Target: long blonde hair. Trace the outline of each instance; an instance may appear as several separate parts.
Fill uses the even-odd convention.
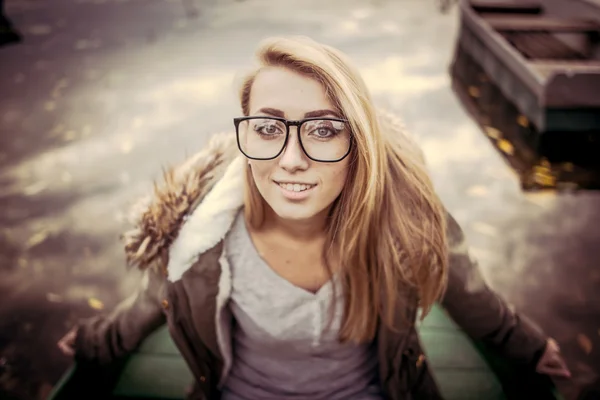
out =
[[[246,77],[240,89],[240,102],[244,115],[248,115],[251,89],[255,78],[262,68],[275,66],[287,68],[315,79],[323,85],[330,100],[349,122],[354,141],[347,183],[332,208],[327,231],[328,241],[340,264],[336,271],[341,280],[344,293],[344,315],[340,331],[340,340],[361,342],[373,340],[381,320],[392,328],[404,295],[411,291],[417,294],[423,318],[445,290],[447,271],[447,249],[445,212],[435,192],[418,149],[399,132],[381,124],[367,88],[358,71],[339,50],[302,37],[289,38],[272,38],[262,42],[256,53],[260,66]],[[252,227],[260,229],[265,217],[265,203],[256,186],[248,166],[246,175],[245,211],[247,220]]]

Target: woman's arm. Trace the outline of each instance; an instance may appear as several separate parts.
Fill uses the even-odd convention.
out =
[[[160,326],[165,323],[166,319],[161,306],[161,295],[164,289],[164,278],[157,273],[154,269],[150,268],[144,272],[143,282],[139,290],[129,298],[120,303],[110,315],[97,316],[80,322],[76,327],[76,334],[73,346],[76,359],[96,362],[100,364],[105,364],[124,356],[136,349],[147,336]]]
[[[449,251],[449,267],[448,286],[441,303],[453,319],[468,335],[477,340],[481,340],[499,350],[506,356],[518,362],[530,364],[535,366],[544,352],[548,338],[535,324],[524,316],[513,311],[502,298],[487,286],[480,272],[477,262],[471,258],[463,231],[454,218],[447,213]]]

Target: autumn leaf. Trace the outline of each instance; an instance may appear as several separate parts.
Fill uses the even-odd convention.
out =
[[[62,296],[52,293],[47,293],[46,297],[49,302],[58,303],[62,302],[63,300]]]
[[[88,305],[92,308],[97,310],[101,310],[104,308],[104,304],[99,300],[95,298],[89,298],[88,301]]]
[[[556,183],[556,179],[553,175],[551,169],[546,165],[542,164],[534,167],[533,172],[533,178],[536,183],[544,186],[553,187]]]
[[[53,101],[47,101],[44,106],[44,108],[45,110],[51,112],[49,111],[54,111],[56,107],[56,103]]]
[[[120,149],[121,153],[125,154],[129,154],[133,148],[133,143],[131,140],[127,139],[124,140],[124,141],[120,143]]]
[[[476,232],[491,236],[496,236],[498,232],[497,233],[497,229],[493,226],[486,223],[480,222],[477,222],[473,223],[472,227]]]
[[[577,336],[577,340],[579,345],[583,350],[586,354],[590,354],[592,350],[592,343],[591,341],[586,335],[582,334],[578,334]]]
[[[574,164],[569,162],[567,162],[562,164],[562,169],[566,171],[571,172],[574,170]]]
[[[488,193],[488,189],[484,186],[478,185],[474,185],[476,186],[471,186],[467,191],[467,195],[474,197],[482,197],[487,195]]]
[[[497,129],[490,126],[485,126],[484,129],[487,136],[493,139],[500,139],[502,136],[502,132]]]
[[[520,115],[517,119],[517,121],[518,125],[519,125],[526,128],[529,126],[529,122],[526,116]]]
[[[48,184],[47,183],[42,181],[38,181],[38,182],[32,184],[26,187],[23,192],[27,196],[33,196],[38,194],[47,188]]]
[[[511,155],[515,154],[514,153],[514,148],[512,144],[508,141],[504,139],[501,139],[497,141],[497,145],[500,150],[506,154]]]
[[[36,233],[31,237],[28,239],[26,247],[30,248],[42,243],[43,242],[48,238],[49,234],[48,230],[43,230]]]

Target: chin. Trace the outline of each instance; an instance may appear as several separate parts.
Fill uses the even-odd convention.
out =
[[[295,204],[291,203],[285,204],[281,204],[281,202],[276,202],[279,204],[272,204],[271,207],[277,216],[283,219],[288,220],[296,221],[307,220],[312,218],[317,215],[321,211],[307,204]]]

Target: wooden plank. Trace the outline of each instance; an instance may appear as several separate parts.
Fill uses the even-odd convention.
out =
[[[193,376],[184,360],[181,356],[172,356],[145,354],[138,353],[132,356],[121,375],[112,395],[123,397],[167,399],[184,399],[187,390],[193,382]]]
[[[493,28],[498,31],[540,32],[540,31],[563,32],[572,32],[591,33],[600,31],[600,25],[592,21],[576,19],[567,19],[548,17],[521,16],[513,15],[508,16],[492,15],[482,15],[481,18]]]
[[[484,0],[475,0],[470,2],[471,7],[478,13],[501,13],[524,14],[540,14],[542,11],[542,7],[539,1],[512,1],[492,0],[488,1]]]
[[[579,60],[575,61],[563,60],[533,60],[528,62],[537,74],[545,79],[556,73],[565,73],[569,74],[586,73],[596,73],[600,78],[600,60]]]

